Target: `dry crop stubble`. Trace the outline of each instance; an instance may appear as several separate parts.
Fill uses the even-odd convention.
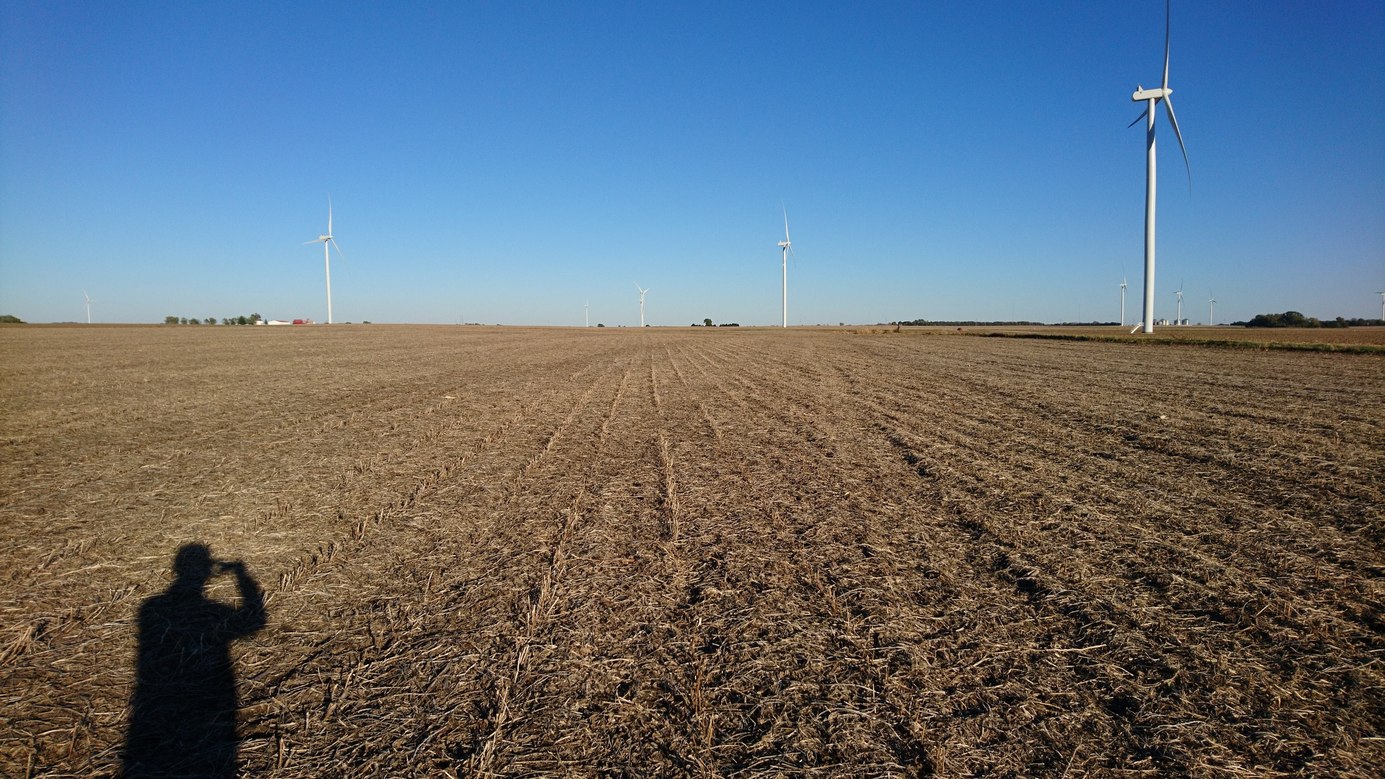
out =
[[[900,776],[911,775],[1372,775],[1382,751],[1382,507],[1385,503],[1385,365],[1377,355],[1234,351],[1183,347],[809,332],[479,330],[475,328],[92,328],[0,330],[9,375],[0,389],[4,442],[0,576],[4,578],[0,774],[101,775],[117,767],[133,673],[135,611],[165,585],[172,552],[184,541],[206,542],[219,557],[241,557],[268,593],[269,626],[235,646],[243,772],[258,775]]]

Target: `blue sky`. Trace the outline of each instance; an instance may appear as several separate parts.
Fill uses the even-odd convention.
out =
[[[331,263],[335,320],[580,325],[587,300],[593,325],[638,323],[637,282],[648,289],[647,321],[660,326],[702,321],[779,322],[781,203],[787,206],[796,254],[789,266],[790,323],[876,322],[897,319],[1116,320],[1120,279],[1129,278],[1126,321],[1137,320],[1143,260],[1144,142],[1131,92],[1159,84],[1165,34],[1162,2],[750,3],[446,3],[442,4],[10,2],[0,6],[0,311],[32,321],[82,321],[85,288],[96,322],[159,322],[166,315],[326,318],[321,249],[303,245],[325,229],[328,194],[344,259]],[[1160,111],[1157,316],[1171,318],[1180,281],[1186,318],[1204,322],[1211,291],[1218,322],[1292,309],[1316,316],[1378,316],[1385,274],[1385,9],[1379,1],[1311,2],[1175,2],[1170,86],[1192,165],[1192,192],[1170,128]]]

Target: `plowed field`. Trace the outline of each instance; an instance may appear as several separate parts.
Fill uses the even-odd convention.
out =
[[[175,552],[202,543],[218,561],[240,560],[263,594],[263,626],[228,639],[238,726],[228,745],[244,776],[1377,776],[1385,757],[1385,359],[1378,356],[803,331],[549,330],[357,326],[305,328],[0,328],[0,776],[92,776],[157,773],[127,755],[136,686],[163,683],[142,658],[141,607],[169,589]],[[211,748],[189,721],[168,715],[168,730],[190,729],[173,757],[192,761]],[[204,595],[230,607],[243,602],[235,577],[214,569]]]

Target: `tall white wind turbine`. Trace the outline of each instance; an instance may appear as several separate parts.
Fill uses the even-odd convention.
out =
[[[1208,325],[1210,326],[1215,324],[1213,312],[1216,301],[1210,290],[1209,292],[1209,312]]]
[[[787,258],[792,252],[792,245],[789,236],[789,231],[786,208],[784,208],[785,240],[778,242],[777,246],[781,249],[781,258],[783,279],[782,284],[782,327],[787,329]]]
[[[1385,291],[1378,292],[1381,296],[1381,306],[1382,304],[1381,313],[1381,319],[1385,321]]]
[[[322,243],[324,247],[324,258],[326,285],[327,315],[327,323],[332,325],[332,308],[330,278],[330,258],[329,247],[336,249],[339,257],[345,257],[340,248],[334,239],[332,231],[332,209],[331,200],[329,195],[329,216],[327,232],[316,239],[303,243],[307,245],[317,243]]]
[[[1177,311],[1174,325],[1181,325],[1183,320],[1181,312],[1183,299],[1183,286],[1181,281],[1180,284],[1180,288],[1175,293],[1177,300]]]
[[[635,287],[639,291],[640,297],[639,301],[640,311],[640,325],[643,329],[645,325],[645,295],[649,290],[640,287],[638,283],[635,283]]]
[[[584,301],[584,315],[585,327],[590,327],[589,314],[589,301]]]
[[[1166,0],[1166,43],[1162,85],[1158,88],[1146,89],[1140,85],[1132,95],[1132,102],[1146,102],[1145,110],[1130,126],[1146,118],[1147,170],[1145,227],[1145,268],[1143,314],[1143,333],[1153,333],[1155,254],[1156,155],[1155,130],[1157,105],[1161,100],[1164,104],[1171,124],[1183,154],[1191,188],[1191,174],[1190,165],[1171,101],[1171,94],[1173,90],[1169,88],[1170,12],[1169,0]]]
[[[91,304],[95,301],[87,294],[86,289],[82,291],[84,296],[87,320],[87,324],[92,324],[91,313]]]
[[[1124,276],[1119,286],[1121,294],[1121,309],[1120,324],[1123,328],[1125,322],[1126,306],[1126,291],[1128,286],[1126,278]]]

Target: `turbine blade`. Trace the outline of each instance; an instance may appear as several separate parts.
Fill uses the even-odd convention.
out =
[[[344,254],[337,243],[334,238],[329,240],[333,248],[335,248],[340,258],[344,258]]]
[[[330,236],[332,235],[332,207],[331,198],[329,194],[329,222],[327,234]]]
[[[786,236],[785,243],[792,243],[789,234],[789,228],[788,224],[786,206],[784,209],[784,218],[785,224]]]
[[[1169,118],[1179,144],[1185,163],[1185,168],[1187,173],[1190,191],[1191,191],[1191,170],[1185,145],[1181,136],[1181,133],[1171,101],[1171,96],[1166,95],[1163,99]]]
[[[1148,109],[1144,109],[1139,116],[1128,125],[1128,128],[1133,126],[1147,116]]]
[[[311,241],[304,242],[304,245],[308,245],[318,243],[323,241],[320,237],[319,239],[309,240]]]
[[[1166,0],[1166,44],[1162,88],[1168,89],[1169,73],[1170,34],[1171,0]]]

